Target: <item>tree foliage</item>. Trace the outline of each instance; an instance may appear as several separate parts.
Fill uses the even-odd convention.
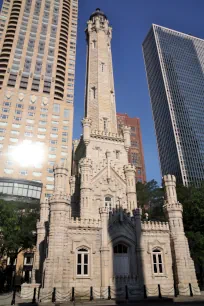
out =
[[[155,180],[152,180],[143,184],[144,183],[138,182],[136,186],[137,192],[137,198],[139,207],[141,207],[144,211],[148,213],[149,217],[149,219],[154,220],[154,219],[160,221],[165,221],[165,216],[163,212],[164,191],[162,187],[161,188]]]
[[[39,215],[38,209],[31,209],[24,204],[24,209],[17,204],[19,203],[11,202],[7,202],[0,199],[0,255],[2,256],[5,254],[9,255],[13,254],[15,256],[21,251],[25,249],[31,248],[34,246],[36,238],[36,222]]]

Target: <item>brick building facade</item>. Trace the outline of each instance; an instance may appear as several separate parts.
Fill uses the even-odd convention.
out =
[[[127,114],[123,114],[117,113],[117,117],[118,131],[120,131],[122,127],[123,126],[127,126],[131,127],[131,132],[130,136],[131,140],[131,146],[129,150],[128,158],[130,163],[136,166],[136,177],[137,181],[141,181],[143,184],[146,180],[146,175],[144,159],[144,155],[142,141],[142,137],[140,125],[140,119],[135,117],[134,118],[130,118]]]

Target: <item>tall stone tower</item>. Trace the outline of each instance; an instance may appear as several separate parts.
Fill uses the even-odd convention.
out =
[[[90,18],[86,31],[87,41],[87,64],[86,87],[85,116],[92,120],[92,128],[101,131],[105,131],[115,133],[117,133],[116,115],[115,98],[114,81],[113,77],[112,58],[111,49],[112,29],[109,25],[106,15],[98,9],[90,16]]]
[[[100,218],[99,210],[105,206],[112,210],[120,206],[126,209],[131,214],[137,206],[136,192],[135,187],[135,168],[128,164],[128,152],[130,145],[130,128],[126,126],[123,129],[122,134],[118,134],[117,127],[114,85],[111,48],[112,29],[106,16],[100,9],[96,9],[87,23],[86,35],[87,41],[87,64],[86,85],[85,108],[85,115],[82,121],[83,129],[83,134],[79,142],[74,151],[74,160],[76,167],[76,182],[80,182],[80,199],[78,215],[83,218],[93,217],[94,218]],[[76,194],[76,190],[72,190],[72,199]]]

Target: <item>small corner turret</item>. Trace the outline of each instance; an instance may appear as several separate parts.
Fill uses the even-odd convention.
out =
[[[198,286],[196,277],[194,264],[191,257],[188,243],[185,235],[183,221],[183,206],[178,202],[176,190],[176,179],[174,175],[168,175],[163,176],[163,182],[165,189],[165,199],[164,210],[167,216],[169,222],[170,234],[171,240],[172,254],[174,258],[174,271],[176,283],[177,283],[180,295],[186,295],[189,290],[188,284],[190,283],[194,289],[194,294],[199,295],[200,291]]]
[[[130,127],[126,126],[125,125],[123,129],[124,141],[124,145],[127,152],[128,152],[131,145],[130,136]]]
[[[67,160],[64,161],[64,162],[58,165],[59,164],[55,164],[53,168],[54,174],[54,193],[61,192],[65,192],[66,194],[68,182],[68,174],[69,176],[68,165]]]
[[[91,128],[92,120],[86,117],[86,119],[85,117],[82,121],[83,131],[83,139],[86,146],[89,144],[90,140]]]
[[[177,210],[177,216],[182,219],[183,208],[182,204],[178,202],[176,190],[176,177],[173,175],[168,174],[163,177],[163,184],[165,188],[165,195],[164,210],[169,216],[170,218],[173,214],[175,217],[175,213]]]

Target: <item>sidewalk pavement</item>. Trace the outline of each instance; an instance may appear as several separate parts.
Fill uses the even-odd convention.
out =
[[[156,298],[150,298],[139,300],[129,301],[127,302],[126,300],[122,301],[109,300],[89,301],[82,301],[78,300],[74,302],[69,302],[71,301],[60,303],[59,302],[53,303],[52,302],[46,303],[38,303],[32,304],[32,300],[28,301],[23,301],[19,296],[18,294],[16,297],[16,301],[15,305],[20,306],[92,306],[96,305],[103,306],[108,306],[117,305],[121,304],[121,306],[133,306],[133,304],[144,306],[157,305],[168,306],[172,305],[179,306],[204,306],[204,294],[200,295],[202,296],[188,297],[181,296],[174,298],[164,298],[160,299]],[[6,306],[11,305],[12,297],[12,293],[10,293],[6,294],[0,295],[0,306]]]

